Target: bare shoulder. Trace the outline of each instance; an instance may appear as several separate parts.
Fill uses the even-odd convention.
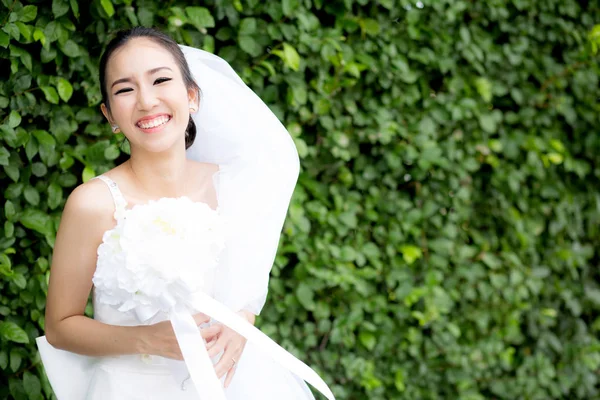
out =
[[[203,162],[196,161],[190,160],[191,165],[192,165],[196,172],[197,173],[211,175],[219,171],[219,166],[218,164]]]
[[[105,183],[98,179],[93,179],[76,187],[71,193],[68,198],[63,211],[63,218],[73,217],[82,221],[87,220],[101,222],[105,221],[108,222],[112,217],[114,205],[110,192]]]
[[[198,178],[201,182],[209,183],[212,184],[212,178],[221,170],[218,164],[202,162],[194,161],[190,161],[193,174],[195,182]]]

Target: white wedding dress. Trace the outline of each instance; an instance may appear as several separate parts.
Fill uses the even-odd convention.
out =
[[[114,400],[118,399],[137,400],[163,399],[176,400],[199,399],[190,380],[180,382],[176,380],[167,364],[167,360],[159,356],[139,355],[131,356],[105,357],[97,359],[86,394],[87,400]],[[266,355],[261,353],[252,343],[248,343],[239,361],[236,373],[230,385],[225,391],[227,399],[252,400],[295,400],[314,399],[306,384],[291,373],[278,365]],[[133,311],[123,312],[118,310],[116,306],[109,305],[111,295],[94,289],[94,319],[107,324],[125,326],[139,325],[138,319]],[[115,250],[108,239],[112,232],[108,230],[98,250],[98,267],[102,268],[106,263],[125,261],[125,254],[114,255]],[[99,176],[109,187],[115,201],[116,216],[124,216],[127,204],[116,183],[105,176]],[[214,291],[214,270],[208,270],[205,276],[203,291],[208,294]],[[148,324],[167,319],[167,315],[159,314],[147,322]],[[94,277],[102,275],[102,270],[98,269]],[[118,223],[126,224],[128,220],[124,219]],[[108,278],[118,279],[117,274]],[[203,221],[189,221],[195,224]]]

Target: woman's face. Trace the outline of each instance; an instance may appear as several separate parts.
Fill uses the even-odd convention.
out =
[[[107,64],[106,73],[106,81],[110,112],[102,105],[102,111],[111,124],[116,124],[128,139],[133,150],[140,149],[150,152],[162,152],[177,146],[185,147],[185,131],[189,122],[190,104],[195,104],[195,92],[186,88],[179,68],[170,52],[158,44],[147,38],[134,38],[113,53]]]

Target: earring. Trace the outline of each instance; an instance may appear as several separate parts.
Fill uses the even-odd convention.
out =
[[[189,103],[189,108],[190,112],[195,112],[196,110],[195,106],[191,103]]]
[[[118,125],[112,125],[112,132],[115,133],[119,133],[120,131],[120,127],[119,129]]]

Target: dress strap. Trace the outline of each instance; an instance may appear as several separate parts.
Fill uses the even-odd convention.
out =
[[[100,175],[94,178],[94,179],[98,178],[107,184],[113,198],[115,206],[114,218],[119,221],[125,217],[125,214],[127,203],[116,182],[104,175]]]

